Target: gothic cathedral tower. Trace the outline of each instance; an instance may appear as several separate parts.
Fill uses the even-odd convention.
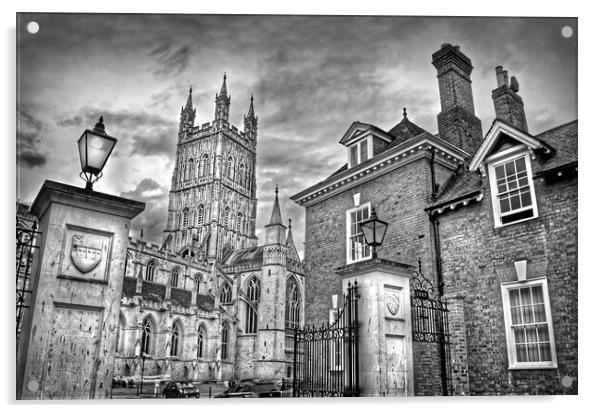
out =
[[[220,93],[216,94],[214,121],[194,126],[196,111],[193,107],[191,87],[186,105],[181,111],[175,164],[169,196],[168,219],[164,235],[163,247],[183,256],[205,257],[208,261],[220,261],[236,249],[257,245],[255,233],[257,200],[256,195],[256,177],[257,117],[254,113],[253,96],[247,114],[244,118],[244,132],[229,123],[230,97],[227,92],[225,73]]]

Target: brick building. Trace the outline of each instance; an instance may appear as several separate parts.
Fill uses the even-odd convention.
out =
[[[531,136],[517,80],[499,66],[495,71],[498,86],[492,93],[496,118],[486,135],[474,110],[471,81],[472,61],[456,46],[445,44],[432,55],[439,83],[441,110],[437,117],[439,134],[432,134],[410,121],[404,108],[402,120],[389,130],[354,121],[339,142],[346,147],[348,162],[326,179],[293,196],[292,200],[306,208],[306,299],[305,315],[307,324],[327,321],[333,295],[342,293],[337,268],[372,258],[357,224],[368,218],[372,207],[389,226],[383,246],[378,251],[379,257],[408,264],[422,263],[422,274],[434,284],[434,294],[446,302],[449,310],[449,350],[443,355],[432,343],[412,342],[414,395],[437,395],[447,388],[451,394],[576,394],[577,386],[577,120]]]

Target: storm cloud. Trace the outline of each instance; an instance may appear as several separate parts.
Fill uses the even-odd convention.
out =
[[[268,220],[277,183],[284,217],[292,216],[296,244],[302,251],[304,209],[292,203],[288,197],[324,179],[346,162],[346,149],[337,143],[351,124],[357,120],[388,130],[401,120],[404,106],[411,121],[432,133],[437,133],[437,115],[440,110],[438,83],[431,55],[447,42],[460,46],[473,64],[472,82],[476,113],[486,131],[494,118],[491,91],[495,86],[494,66],[501,65],[519,79],[530,131],[534,134],[574,119],[577,115],[577,20],[570,18],[505,18],[354,16],[22,14],[18,15],[19,94],[21,107],[36,105],[36,112],[18,112],[22,126],[19,130],[21,163],[37,168],[21,175],[21,199],[32,201],[45,177],[76,182],[78,163],[74,142],[84,128],[91,128],[102,114],[108,131],[120,140],[97,186],[110,193],[121,193],[147,202],[147,209],[136,220],[136,228],[145,228],[145,238],[160,244],[167,208],[167,195],[173,170],[180,111],[192,84],[197,126],[213,120],[215,94],[220,90],[223,73],[228,73],[228,92],[231,96],[230,123],[240,128],[253,93],[256,113],[259,117],[257,156],[258,238]],[[25,33],[24,24],[32,19],[40,23],[40,32],[34,36]],[[564,25],[573,27],[575,35],[567,39],[560,35]],[[155,191],[164,198],[145,198]]]
[[[43,149],[43,131],[44,127],[41,121],[30,113],[28,108],[21,105],[18,109],[17,140],[17,164],[22,167],[33,168],[39,167],[45,165],[48,159],[47,155]]]

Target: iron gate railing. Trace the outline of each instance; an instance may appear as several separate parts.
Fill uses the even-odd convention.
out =
[[[349,282],[344,307],[337,312],[336,319],[331,324],[318,327],[313,326],[305,329],[294,329],[288,333],[294,335],[293,382],[293,397],[342,397],[359,396],[358,309],[357,303],[359,298],[357,280],[353,285]]]
[[[447,302],[439,298],[435,298],[433,284],[423,275],[419,259],[419,269],[412,278],[411,283],[413,290],[413,295],[411,298],[411,306],[413,337],[413,342],[423,342],[436,344],[440,362],[440,373],[442,393],[443,396],[453,395],[453,385],[451,379],[450,334],[449,327]]]
[[[34,254],[39,247],[38,243],[41,233],[37,229],[36,221],[32,223],[31,227],[27,227],[25,223],[17,220],[16,231],[16,339],[18,348],[19,339],[25,310],[30,307],[31,288],[30,283]]]

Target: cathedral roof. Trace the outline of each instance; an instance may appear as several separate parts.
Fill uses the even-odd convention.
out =
[[[263,263],[263,246],[252,246],[247,248],[237,250],[228,258],[224,264],[226,266],[238,266],[243,265],[247,266],[262,265]]]

